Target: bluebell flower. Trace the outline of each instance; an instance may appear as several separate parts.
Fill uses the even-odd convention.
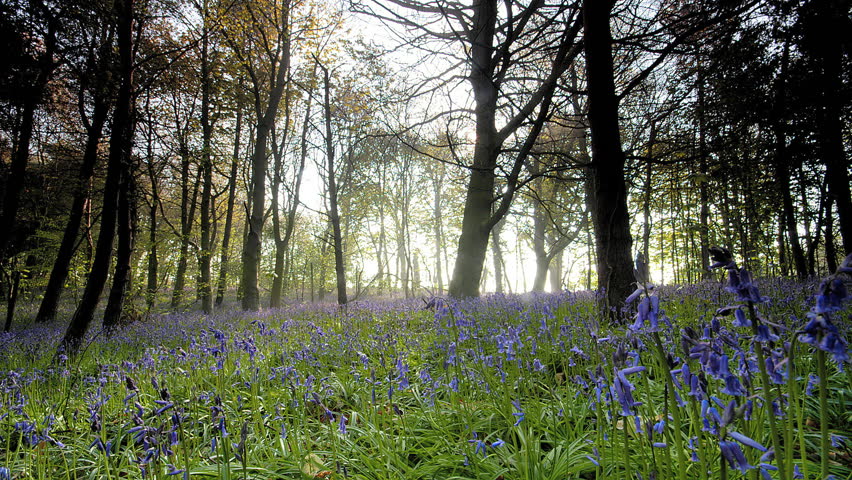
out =
[[[840,435],[831,434],[830,437],[831,446],[835,448],[838,448],[846,445],[847,439],[848,441],[847,437]]]
[[[793,478],[797,480],[805,479],[804,478],[804,476],[800,469],[799,464],[795,464],[794,466],[793,473]]]
[[[184,470],[180,469],[178,469],[172,464],[167,464],[167,466],[169,470],[166,474],[170,476],[177,475],[184,473]]]
[[[5,467],[0,467],[0,480],[11,480],[11,473],[9,469]]]
[[[744,311],[740,308],[736,308],[734,311],[734,315],[735,319],[732,323],[732,326],[737,327],[751,327],[752,323],[747,317]]]
[[[517,426],[525,419],[525,415],[522,409],[518,400],[513,400],[512,403],[516,410],[518,410],[517,412],[513,412],[513,416],[517,418],[513,425],[513,426]]]
[[[762,445],[754,440],[746,436],[735,431],[728,431],[728,435],[735,440],[745,445],[749,446],[758,450],[762,452],[767,452],[767,448]]]
[[[346,424],[348,420],[349,419],[345,416],[341,414],[340,416],[339,425],[339,430],[341,434],[346,435],[347,433]]]
[[[808,312],[809,321],[800,333],[800,340],[804,343],[808,344],[827,352],[831,354],[837,363],[841,365],[849,360],[848,349],[847,344],[840,334],[838,329],[831,321],[827,313]]]
[[[757,327],[758,333],[754,338],[754,340],[761,343],[774,342],[779,341],[779,336],[775,334],[771,331],[767,325],[762,324]]]
[[[749,464],[737,442],[723,441],[719,442],[722,456],[728,463],[731,468],[739,471],[744,474],[749,470],[756,468]]]
[[[613,382],[612,388],[614,395],[618,400],[622,408],[621,416],[628,416],[635,415],[634,407],[641,405],[643,403],[635,401],[632,392],[635,388],[626,377],[626,375],[640,372],[646,369],[642,366],[636,366],[616,371]]]

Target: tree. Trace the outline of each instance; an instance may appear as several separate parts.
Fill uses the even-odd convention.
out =
[[[498,8],[498,0],[474,0],[468,7],[457,3],[392,0],[389,5],[374,1],[377,11],[361,6],[360,10],[388,22],[408,27],[420,34],[420,38],[458,43],[468,55],[462,60],[454,60],[455,65],[465,65],[469,71],[467,78],[472,91],[475,138],[471,162],[465,162],[470,171],[457,254],[449,290],[451,297],[478,296],[490,232],[507,212],[517,190],[524,182],[520,180],[522,166],[550,114],[551,102],[558,80],[579,52],[576,39],[581,24],[576,5],[548,5],[544,2],[507,2],[505,9]],[[507,172],[503,192],[498,196],[495,190],[500,167]],[[514,81],[517,75],[536,79],[530,87]],[[432,26],[450,24],[450,31],[435,31]],[[411,14],[426,16],[418,23]],[[517,145],[508,146],[509,139],[517,140]]]
[[[99,147],[108,118],[115,87],[112,83],[110,73],[113,67],[113,57],[112,52],[114,32],[114,24],[107,22],[100,28],[91,20],[102,21],[106,20],[103,12],[82,10],[76,18],[81,29],[91,29],[91,36],[81,36],[80,40],[87,40],[88,44],[81,42],[79,50],[68,52],[77,57],[70,59],[67,63],[71,68],[77,84],[77,93],[80,107],[79,112],[87,136],[78,175],[73,188],[73,199],[61,241],[39,309],[36,316],[36,322],[48,322],[54,319],[63,287],[66,281],[79,234],[85,206],[89,198],[89,185],[94,174],[99,155]]]
[[[618,119],[618,101],[615,92],[610,26],[610,17],[614,1],[584,0],[583,7],[584,43],[588,99],[588,115],[591,140],[592,162],[589,169],[593,195],[592,216],[596,240],[598,288],[605,290],[604,307],[609,310],[619,306],[630,293],[633,280],[631,254],[632,244],[627,207],[627,192],[624,175],[625,156],[622,150]]]
[[[261,249],[261,239],[265,215],[266,176],[268,165],[268,138],[277,117],[279,105],[286,85],[290,63],[290,18],[291,0],[284,0],[269,5],[269,11],[256,15],[257,4],[244,4],[240,13],[251,19],[237,28],[243,28],[243,34],[262,44],[255,47],[267,53],[267,65],[257,65],[252,57],[255,52],[247,50],[254,43],[242,42],[234,30],[226,30],[227,41],[242,65],[251,82],[250,89],[254,98],[254,107],[257,124],[251,164],[251,207],[242,254],[242,309],[247,310],[257,310],[260,306],[258,283]],[[262,18],[272,19],[272,24],[266,25],[260,22]]]
[[[106,282],[112,253],[119,207],[125,209],[125,205],[119,206],[120,191],[128,186],[129,167],[132,142],[133,82],[134,49],[133,44],[133,0],[116,0],[115,5],[117,18],[118,70],[119,83],[113,116],[112,131],[109,144],[108,170],[104,192],[100,231],[94,260],[81,299],[60,345],[60,349],[72,354],[76,354],[91,322]]]

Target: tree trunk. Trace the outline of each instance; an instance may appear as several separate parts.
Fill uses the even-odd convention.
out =
[[[251,212],[248,221],[248,230],[244,243],[242,255],[243,270],[242,275],[242,310],[258,310],[260,306],[258,283],[261,251],[261,240],[265,211],[265,181],[267,166],[267,142],[270,131],[276,119],[279,105],[285,86],[290,63],[289,20],[289,4],[285,4],[282,16],[282,27],[284,31],[281,39],[282,45],[280,57],[265,112],[261,115],[258,109],[258,122],[252,162],[252,170],[251,181],[252,185]],[[260,105],[259,98],[255,104]]]
[[[496,293],[504,293],[503,279],[504,277],[504,264],[502,248],[500,237],[505,221],[505,217],[493,227],[491,234],[492,250],[492,255],[493,257]]]
[[[181,219],[180,246],[178,262],[175,274],[175,279],[173,285],[173,293],[171,303],[172,310],[179,309],[183,300],[185,287],[186,273],[188,265],[190,237],[198,199],[198,191],[201,183],[202,169],[198,170],[190,193],[188,181],[189,169],[188,151],[186,152],[184,163],[182,176],[185,175],[186,181],[182,181],[182,191]]]
[[[83,294],[59,348],[72,355],[77,353],[98,305],[108,275],[115,232],[119,186],[125,166],[129,163],[132,145],[132,93],[133,51],[132,38],[133,0],[116,0],[115,6],[118,11],[118,19],[119,25],[117,29],[120,83],[113,117],[108,164],[101,218],[101,227],[97,243],[95,255]]]
[[[543,292],[545,285],[550,261],[546,246],[546,220],[544,209],[539,198],[535,198],[533,208],[533,249],[535,254],[536,264],[536,268],[532,291],[537,292]],[[541,188],[542,182],[538,182],[538,195],[542,195]]]
[[[563,278],[563,262],[564,250],[560,250],[552,259],[549,268],[551,292],[558,292],[562,290],[563,286],[562,282]]]
[[[62,290],[66,282],[77,239],[79,234],[85,206],[88,196],[88,188],[93,176],[98,157],[98,147],[103,134],[103,129],[108,116],[109,106],[105,99],[96,95],[93,107],[91,124],[87,127],[87,140],[78,176],[77,183],[74,187],[74,195],[68,219],[55,261],[53,265],[46,289],[36,317],[36,323],[51,322],[55,316]]]
[[[146,159],[147,171],[151,188],[151,197],[149,206],[149,243],[147,255],[147,273],[146,298],[146,306],[149,311],[155,305],[159,288],[158,273],[159,269],[158,244],[158,210],[160,206],[160,201],[158,175],[154,164],[153,137],[154,127],[150,107],[150,95],[147,96],[145,108],[147,124],[146,145]]]
[[[133,169],[129,162],[130,158],[126,157],[119,188],[118,201],[117,226],[118,241],[115,266],[108,302],[104,314],[103,327],[108,332],[115,328],[121,321],[126,297],[131,285],[131,262],[133,251],[135,235],[135,183]]]
[[[833,225],[834,221],[832,214],[833,201],[830,197],[826,203],[826,213],[824,218],[825,226],[825,247],[826,263],[828,272],[834,272],[838,269],[837,260],[837,253],[835,244],[834,229]]]
[[[789,39],[785,44],[780,73],[776,79],[776,91],[772,127],[775,137],[775,181],[777,191],[781,198],[783,223],[798,278],[806,278],[808,274],[805,256],[800,241],[791,191],[790,178],[790,157],[787,147],[786,124],[787,120],[786,93],[786,82],[789,60]]]
[[[19,291],[19,288],[21,276],[21,272],[16,267],[11,275],[8,295],[7,296],[7,302],[6,315],[4,327],[4,332],[9,332],[14,318]]]
[[[343,257],[343,249],[340,224],[340,218],[338,210],[338,191],[334,161],[335,157],[334,141],[332,136],[331,115],[330,82],[329,73],[326,67],[321,64],[317,65],[323,70],[324,86],[324,113],[325,121],[326,165],[326,172],[328,179],[329,209],[329,218],[331,225],[334,251],[336,282],[338,305],[345,305],[348,301],[347,297],[345,271]]]
[[[236,119],[234,146],[228,183],[228,193],[225,225],[223,234],[219,276],[215,304],[218,307],[223,303],[227,285],[230,240],[233,220],[233,216],[236,196],[236,188],[239,165],[240,145],[242,114],[242,108],[238,105]]]
[[[209,31],[207,27],[207,4],[206,0],[202,4],[202,21],[201,70],[202,93],[201,106],[202,146],[202,161],[201,165],[202,177],[201,209],[200,222],[201,248],[199,261],[200,295],[202,312],[209,314],[213,312],[211,273],[211,262],[213,246],[211,239],[212,189],[212,172],[213,168],[211,147],[212,127],[209,114],[210,106],[210,90],[211,86],[209,56]]]
[[[650,248],[651,226],[652,163],[651,161],[647,161],[645,165],[645,175],[643,189],[643,223],[642,246],[642,252],[646,262],[650,263]],[[652,120],[647,153],[650,160],[654,158],[654,148],[656,141],[657,128],[656,121]]]
[[[279,245],[282,252],[287,253],[290,248],[290,243],[295,229],[296,221],[296,216],[300,202],[300,191],[306,162],[308,153],[308,141],[307,137],[309,128],[311,107],[310,101],[308,101],[300,140],[301,148],[299,164],[293,190],[293,196],[287,218],[287,222],[285,229],[284,236]],[[283,272],[276,271],[276,281],[280,276],[283,280],[285,276]],[[275,289],[275,285],[273,282],[273,296]],[[280,296],[281,287],[278,287]]]
[[[495,117],[497,105],[498,89],[493,81],[494,67],[492,56],[494,52],[495,25],[497,17],[497,2],[493,0],[480,0],[475,3],[470,51],[471,70],[469,78],[472,86],[475,104],[476,141],[474,147],[471,174],[466,194],[463,218],[456,259],[452,279],[449,286],[449,295],[453,297],[470,297],[479,295],[479,288],[490,232],[489,220],[491,216],[495,182],[495,169],[500,147]]]
[[[708,158],[709,157],[706,139],[706,115],[705,86],[703,70],[699,68],[698,81],[698,134],[699,168],[700,179],[699,188],[699,251],[701,272],[701,279],[706,280],[711,279],[709,250],[710,246],[709,233],[709,196],[708,185],[709,181]]]
[[[598,288],[604,290],[602,308],[610,316],[631,292],[633,283],[631,252],[632,244],[627,206],[627,192],[624,175],[625,156],[622,150],[618,121],[618,103],[615,93],[613,72],[612,41],[609,23],[613,2],[600,0],[583,0],[584,33],[584,47],[586,54],[587,81],[592,154],[591,174],[593,182],[595,203],[592,212],[598,261]]]
[[[817,4],[819,21],[814,23],[810,32],[819,45],[817,49],[822,65],[822,72],[820,77],[822,89],[822,119],[818,140],[828,179],[829,193],[837,208],[844,255],[852,253],[852,195],[850,191],[850,181],[848,171],[849,161],[844,150],[843,135],[842,102],[837,101],[838,92],[843,91],[843,43],[824,34],[830,31],[847,31],[849,24],[847,1],[825,0],[820,2],[811,2]]]
[[[444,180],[443,174],[433,180],[433,217],[434,225],[433,229],[435,240],[435,273],[437,292],[440,296],[444,290],[443,278],[442,259],[441,250],[443,241],[442,228],[442,210],[441,206],[442,200],[442,184]]]

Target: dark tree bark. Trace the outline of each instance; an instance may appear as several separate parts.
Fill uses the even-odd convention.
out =
[[[259,96],[259,85],[255,84],[255,108],[258,121],[256,131],[254,150],[252,157],[251,182],[251,210],[247,223],[248,229],[243,246],[242,259],[242,310],[257,310],[261,307],[258,283],[261,249],[261,238],[265,215],[266,173],[268,166],[267,151],[268,137],[277,116],[279,104],[283,95],[290,64],[289,13],[289,3],[284,3],[280,26],[282,30],[279,41],[279,54],[276,60],[274,81],[270,87],[268,100],[263,110]]]
[[[775,138],[774,170],[777,193],[781,196],[783,226],[787,236],[797,275],[800,279],[807,277],[808,273],[805,255],[798,234],[798,227],[795,217],[795,210],[791,193],[790,174],[790,165],[791,159],[787,146],[786,125],[787,121],[786,90],[786,82],[789,60],[789,40],[785,45],[782,57],[781,71],[776,79],[775,92],[775,102],[773,114],[772,128]]]
[[[92,107],[92,119],[86,128],[87,134],[87,139],[77,180],[74,190],[72,204],[55,261],[53,265],[46,289],[36,317],[36,322],[49,322],[54,319],[63,287],[67,279],[69,269],[79,234],[90,184],[98,158],[98,147],[103,135],[103,129],[108,116],[109,106],[107,99],[107,91],[94,95],[94,103]]]
[[[222,247],[220,261],[220,267],[215,304],[218,307],[223,303],[227,285],[230,239],[231,235],[236,194],[236,188],[239,165],[240,145],[242,114],[242,108],[238,106],[237,110],[235,130],[234,147],[228,181],[228,193],[225,223],[222,241]]]
[[[324,90],[324,106],[326,157],[326,172],[328,185],[329,203],[329,220],[331,225],[335,264],[336,283],[338,304],[345,305],[348,301],[347,297],[345,271],[343,259],[343,249],[338,206],[338,188],[336,180],[334,141],[332,135],[332,127],[330,81],[328,69],[324,65],[317,63],[323,72]]]
[[[627,192],[624,175],[625,156],[622,150],[618,119],[618,101],[615,94],[613,70],[612,39],[610,28],[610,16],[613,5],[612,0],[583,0],[583,10],[588,99],[588,115],[591,134],[592,161],[590,171],[594,195],[592,214],[597,255],[598,287],[605,291],[602,307],[609,314],[631,293],[633,280],[631,254],[632,244],[627,206]]]
[[[180,243],[178,259],[178,264],[176,268],[170,308],[174,310],[180,307],[184,297],[185,284],[190,242],[190,237],[195,216],[199,188],[203,169],[198,170],[195,181],[190,184],[190,169],[191,163],[189,149],[186,143],[186,139],[181,139],[182,144],[179,149],[181,157],[181,204]]]
[[[9,332],[14,318],[19,291],[21,272],[17,268],[10,274],[9,285],[9,290],[7,296],[7,302],[6,315],[3,332]]]
[[[211,88],[209,46],[209,31],[207,25],[207,4],[204,0],[201,13],[202,17],[201,74],[202,92],[201,107],[202,151],[201,174],[202,181],[200,227],[201,239],[199,264],[199,293],[202,311],[206,314],[212,313],[213,307],[211,269],[211,261],[213,250],[211,234],[212,198],[212,172],[213,168],[211,147],[212,127],[210,119],[210,93]]]
[[[103,327],[108,332],[115,328],[123,317],[125,303],[132,279],[131,275],[132,271],[131,263],[135,241],[135,181],[133,169],[127,156],[125,160],[119,187],[117,209],[117,233],[118,239],[116,251],[116,260],[108,302],[104,312]],[[132,125],[130,137],[132,139]]]
[[[147,167],[149,179],[151,186],[151,197],[149,207],[149,247],[147,258],[148,262],[147,269],[146,304],[149,310],[155,305],[157,293],[159,289],[158,284],[159,259],[158,252],[158,210],[160,206],[160,200],[158,175],[154,164],[153,143],[153,126],[150,113],[150,105],[146,103],[146,114],[148,121],[147,142]]]
[[[72,355],[77,353],[88,328],[93,318],[107,279],[112,254],[118,206],[119,183],[122,179],[124,170],[129,162],[132,145],[132,135],[133,47],[132,43],[133,27],[133,0],[116,0],[115,7],[118,13],[118,26],[117,30],[119,65],[118,75],[120,80],[113,118],[108,166],[101,217],[101,226],[93,262],[83,294],[59,348]]]
[[[705,85],[703,69],[699,69],[698,80],[698,138],[699,172],[701,179],[699,185],[699,249],[701,272],[701,279],[706,280],[711,279],[709,250],[710,246],[709,233],[709,198],[708,183],[709,179],[708,160],[709,155],[707,146],[706,133],[707,129],[706,122],[706,110]],[[646,260],[650,257],[646,256]]]
[[[820,77],[822,106],[822,120],[818,139],[821,155],[825,164],[830,196],[836,205],[844,254],[852,253],[852,192],[850,194],[849,161],[844,148],[843,135],[842,102],[837,101],[836,95],[843,90],[843,42],[824,33],[848,31],[852,26],[848,13],[849,9],[849,2],[845,0],[811,0],[808,7],[816,10],[814,17],[806,32],[820,60],[822,70]]]

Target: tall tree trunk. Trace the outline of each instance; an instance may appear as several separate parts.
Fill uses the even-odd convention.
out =
[[[560,250],[552,259],[549,268],[551,292],[558,292],[562,290],[563,286],[562,282],[563,278],[563,262],[564,250]]]
[[[492,255],[493,257],[496,293],[504,293],[504,286],[503,282],[504,274],[504,262],[501,242],[500,237],[505,221],[505,217],[493,227],[491,234],[492,250]]]
[[[594,203],[592,211],[598,263],[598,288],[605,291],[602,307],[610,315],[631,292],[633,283],[631,252],[632,244],[627,206],[627,192],[624,175],[625,156],[622,150],[618,120],[618,102],[615,93],[613,72],[612,39],[609,23],[613,2],[608,0],[583,0],[584,33],[589,111],[588,117],[591,132],[592,162],[590,170],[594,189]]]
[[[180,176],[181,188],[181,203],[180,242],[178,260],[173,287],[172,297],[170,306],[173,310],[179,308],[183,300],[185,284],[185,278],[188,262],[188,253],[190,237],[194,215],[194,209],[189,206],[195,206],[198,183],[197,180],[191,188],[190,181],[190,166],[191,166],[189,149],[185,139],[180,139],[181,144],[179,148],[181,160],[181,172]],[[199,169],[199,181],[202,173]]]
[[[147,139],[147,163],[149,179],[151,186],[151,197],[149,208],[149,243],[146,294],[146,300],[147,308],[150,309],[155,305],[157,294],[159,289],[158,284],[159,257],[158,254],[158,210],[160,207],[160,200],[158,180],[154,167],[153,144],[153,126],[151,122],[150,112],[147,106],[149,125]]]
[[[787,120],[786,91],[786,82],[789,60],[789,38],[785,43],[780,73],[776,79],[775,92],[775,101],[772,126],[775,137],[775,180],[777,192],[781,196],[783,225],[786,232],[797,275],[801,279],[808,276],[805,256],[800,241],[791,191],[790,178],[790,165],[791,159],[787,147],[786,124]]]
[[[533,247],[536,263],[536,268],[532,291],[537,292],[543,292],[545,285],[550,261],[546,246],[546,225],[547,221],[543,206],[540,198],[536,197],[533,201]],[[542,181],[538,181],[538,196],[543,194],[541,190]]]
[[[711,279],[709,250],[710,246],[709,233],[709,191],[708,186],[709,180],[708,157],[709,157],[706,138],[706,114],[705,85],[703,69],[699,69],[698,77],[698,133],[699,167],[700,180],[699,187],[699,251],[701,272],[701,279],[706,280]]]
[[[250,216],[247,222],[248,230],[244,243],[242,255],[243,268],[242,273],[242,310],[258,310],[260,306],[260,298],[258,284],[261,250],[261,240],[265,211],[265,180],[268,163],[267,156],[267,144],[269,133],[276,119],[280,101],[283,95],[290,64],[289,13],[289,3],[285,2],[282,13],[281,26],[284,31],[281,39],[282,45],[274,81],[264,113],[257,109],[258,119],[252,163],[251,183],[252,187]],[[256,99],[256,105],[260,105],[260,100]]]
[[[817,19],[809,32],[818,44],[817,52],[820,57],[822,69],[820,77],[822,104],[822,119],[818,140],[822,157],[825,164],[830,196],[836,204],[844,254],[852,254],[852,192],[850,194],[849,161],[844,148],[843,135],[842,102],[837,102],[837,94],[843,90],[843,43],[824,34],[833,31],[848,31],[850,23],[848,12],[848,1],[838,0],[811,1],[818,8]]]
[[[103,326],[106,331],[110,331],[118,325],[121,320],[127,295],[131,284],[132,274],[131,261],[133,252],[135,235],[135,182],[133,168],[129,163],[130,158],[126,157],[119,188],[118,200],[117,225],[118,242],[117,243],[115,268],[112,279],[112,284],[106,308],[104,314]]]
[[[650,248],[651,226],[651,205],[652,183],[652,162],[648,160],[645,165],[645,174],[643,188],[643,223],[642,246],[642,251],[645,261],[650,263]],[[656,120],[652,120],[650,130],[647,154],[650,160],[654,159],[654,147],[656,142],[657,128]]]
[[[7,304],[5,322],[3,332],[9,332],[14,318],[19,291],[21,272],[18,268],[14,268],[9,280],[9,290],[7,296]]]
[[[213,246],[211,239],[212,193],[212,172],[213,168],[211,147],[212,127],[209,114],[211,81],[210,76],[209,43],[209,31],[207,27],[207,2],[204,0],[202,6],[202,23],[201,68],[202,95],[201,106],[202,148],[202,161],[201,165],[202,175],[201,211],[200,220],[201,247],[199,262],[200,290],[199,294],[202,311],[206,314],[212,313],[213,307],[211,272],[211,262]]]
[[[88,188],[93,176],[98,157],[98,147],[103,135],[103,129],[108,116],[109,106],[105,98],[95,95],[91,122],[87,129],[87,140],[78,176],[77,183],[74,187],[74,194],[70,211],[56,258],[36,318],[36,322],[48,322],[54,319],[61,293],[67,279],[70,265],[79,233],[86,203],[88,199]]]
[[[830,197],[826,203],[826,211],[824,219],[825,225],[825,245],[826,265],[829,272],[834,272],[838,269],[837,260],[837,253],[835,244],[834,229],[834,219],[832,215],[832,210],[833,202]]]
[[[443,220],[442,215],[442,184],[444,180],[444,175],[442,174],[433,179],[433,218],[434,224],[433,229],[435,241],[435,275],[437,290],[438,294],[442,294],[444,290],[441,248],[443,243],[442,224]]]
[[[492,57],[494,53],[495,25],[497,17],[497,2],[493,0],[479,0],[474,2],[473,25],[470,52],[471,69],[469,77],[472,86],[475,104],[476,141],[474,147],[471,174],[466,194],[463,218],[456,259],[452,279],[449,286],[449,295],[455,297],[465,297],[478,296],[490,230],[489,220],[491,216],[494,197],[495,175],[494,171],[499,153],[500,143],[496,126],[496,116],[498,89],[493,80],[495,66]]]
[[[332,236],[334,251],[336,282],[338,305],[345,305],[348,301],[347,297],[345,271],[343,256],[343,249],[338,206],[338,188],[336,180],[334,139],[332,138],[330,81],[328,69],[319,63],[318,65],[323,70],[324,88],[325,145],[326,149],[326,172],[328,179],[329,209],[329,218],[332,230]]]
[[[228,192],[225,225],[223,233],[219,275],[215,305],[219,306],[223,303],[225,293],[227,286],[227,281],[230,241],[236,195],[236,188],[239,165],[240,145],[242,114],[242,108],[238,105],[236,118],[234,147],[228,181]]]
[[[272,298],[278,297],[277,305],[272,305],[274,308],[280,306],[281,291],[283,282],[278,280],[284,278],[284,269],[278,270],[278,261],[279,249],[282,253],[287,253],[290,248],[290,241],[293,237],[293,232],[296,228],[296,214],[299,208],[299,198],[302,187],[302,181],[305,171],[305,162],[308,157],[308,128],[310,124],[311,112],[311,101],[308,97],[308,103],[305,107],[305,118],[302,124],[302,135],[300,139],[301,149],[299,156],[299,167],[296,171],[296,180],[293,186],[293,197],[290,205],[290,209],[287,213],[287,224],[284,228],[284,236],[279,243],[276,238],[275,278],[272,283]],[[290,263],[288,259],[286,263]],[[270,304],[274,303],[270,300]]]
[[[116,222],[119,187],[125,166],[129,163],[132,145],[132,131],[133,51],[132,38],[133,0],[116,0],[115,7],[118,12],[118,29],[117,29],[120,83],[113,118],[108,167],[101,217],[101,227],[97,243],[95,255],[83,294],[59,348],[72,355],[77,353],[95,312],[105,285],[110,265]]]

